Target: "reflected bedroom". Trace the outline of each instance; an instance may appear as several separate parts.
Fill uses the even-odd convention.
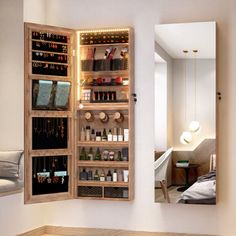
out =
[[[216,111],[216,22],[196,22],[194,23],[166,24],[155,25],[155,50],[154,54],[155,66],[155,120],[155,143],[154,164],[155,202],[160,203],[195,204],[207,204],[212,205],[216,204]]]

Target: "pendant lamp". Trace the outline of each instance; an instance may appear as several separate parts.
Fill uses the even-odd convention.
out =
[[[194,56],[194,119],[190,122],[189,127],[189,131],[193,133],[199,133],[201,128],[200,125],[199,121],[197,121],[196,114],[196,108],[197,94],[196,77],[196,53],[199,51],[197,50],[193,50]]]
[[[187,89],[186,76],[186,59],[185,57],[184,70],[184,112],[185,116],[184,121],[185,119],[185,123],[186,125],[186,121],[187,105],[187,98],[186,93]],[[187,145],[185,144],[189,144],[192,140],[192,136],[191,132],[187,131],[183,131],[180,137],[180,141],[181,143]],[[188,52],[188,51],[189,50],[183,50],[183,54],[184,52],[186,56]]]

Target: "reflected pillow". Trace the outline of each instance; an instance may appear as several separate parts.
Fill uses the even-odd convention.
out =
[[[21,157],[23,153],[23,151],[0,151],[0,177],[10,178],[14,178],[19,177],[19,168]]]

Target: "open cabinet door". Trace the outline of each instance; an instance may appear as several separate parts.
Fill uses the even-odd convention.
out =
[[[75,31],[69,29],[26,23],[25,24],[25,44],[24,105],[24,139],[25,161],[25,187],[24,189],[25,203],[30,203],[45,202],[57,200],[70,199],[74,197],[75,155],[74,139],[75,137],[75,130],[74,126],[76,93],[75,94],[76,84],[75,58],[76,36]]]

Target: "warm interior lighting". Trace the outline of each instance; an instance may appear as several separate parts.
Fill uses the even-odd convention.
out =
[[[184,131],[180,137],[180,142],[183,144],[189,144],[192,140],[192,136],[191,132],[187,131]]]
[[[200,125],[201,124],[197,121],[195,120],[190,122],[189,127],[190,132],[197,133],[199,133],[201,128]]]
[[[105,29],[101,29],[87,30],[80,30],[79,33],[93,33],[108,32],[115,32],[124,31],[128,31],[131,29],[127,28],[109,28]]]

